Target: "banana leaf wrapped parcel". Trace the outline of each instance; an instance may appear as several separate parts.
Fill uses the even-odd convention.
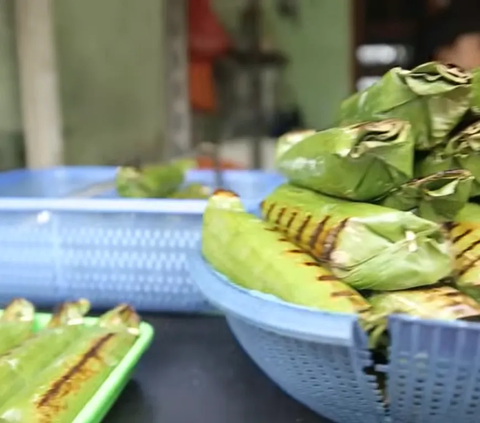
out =
[[[475,69],[471,71],[472,75],[472,91],[471,108],[474,114],[480,114],[480,68],[475,68]]]
[[[164,165],[148,165],[140,168],[130,167],[122,167],[117,170],[116,179],[116,186],[118,194],[123,197],[132,198],[163,198],[171,195],[180,188],[184,182],[187,171],[195,167],[195,162],[192,160],[180,160]]]
[[[415,179],[394,190],[376,204],[404,211],[411,211],[423,218],[437,222],[448,222],[454,220],[455,216],[464,208],[468,201],[470,194],[473,178],[470,172],[465,170],[456,170],[442,171],[426,177]]]
[[[367,203],[354,203],[329,197],[289,185],[284,184],[268,195],[262,204],[262,216],[286,236],[289,240],[308,252],[320,262],[327,263],[333,274],[349,285],[360,290],[364,289],[386,291],[399,290],[434,284],[451,274],[452,264],[447,235],[438,224],[418,217],[409,212],[404,212]]]
[[[396,67],[390,70],[377,82],[371,86],[347,99],[342,103],[338,119],[342,125],[391,117],[409,121],[412,125],[418,150],[428,150],[441,143],[456,126],[470,108],[471,84],[471,74],[453,65],[446,65],[434,62],[429,62],[408,70]]]
[[[452,249],[455,259],[455,264],[456,284],[457,288],[478,301],[480,301],[480,221],[462,222],[457,221],[446,225],[450,229],[450,234],[452,245]]]
[[[375,327],[371,335],[371,342],[375,345],[380,336],[386,331],[388,322],[388,316],[394,314],[406,314],[424,319],[437,320],[453,320],[480,321],[480,305],[473,299],[454,288],[449,286],[438,286],[440,287],[422,288],[408,290],[379,293],[373,295],[368,299],[372,307],[372,317]]]
[[[285,139],[280,139],[277,147],[276,168],[295,185],[333,196],[353,200],[364,201],[376,199],[411,179],[413,175],[414,139],[409,122],[396,119],[389,119],[376,122],[370,122],[343,127],[334,128],[314,133],[305,133],[296,138],[297,142],[286,143]]]
[[[358,292],[341,282],[326,269],[289,241],[271,225],[251,214],[246,213],[238,196],[230,191],[217,190],[209,200],[204,216],[202,235],[202,253],[206,260],[219,272],[223,274],[235,283],[245,288],[272,295],[294,304],[311,307],[324,311],[358,314],[367,322],[370,305]]]
[[[67,423],[72,422],[81,410],[127,353],[136,340],[139,333],[140,319],[133,309],[126,305],[121,305],[102,316],[99,324],[88,326],[84,334],[77,339],[59,358],[41,372],[38,376],[31,380],[28,386],[4,404],[0,405],[0,422],[17,422],[40,423],[46,422]]]
[[[471,191],[471,197],[480,195],[480,120],[469,126],[449,140],[445,146],[441,146],[436,149],[417,165],[416,172],[420,176],[428,176],[429,174],[452,169],[466,169],[474,176],[474,180]]]
[[[84,329],[83,318],[90,308],[89,302],[83,299],[78,301],[64,303],[52,317],[46,328],[25,340],[24,342],[0,356],[0,404],[3,404],[16,393],[27,386],[30,380],[46,367],[56,358],[63,353],[68,346],[76,341]]]

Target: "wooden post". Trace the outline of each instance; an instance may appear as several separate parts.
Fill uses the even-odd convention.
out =
[[[56,48],[54,34],[53,9],[53,0],[15,0],[15,9],[16,37],[19,73],[21,103],[26,151],[26,159],[28,168],[42,168],[62,165],[64,161],[61,111],[56,60]]]

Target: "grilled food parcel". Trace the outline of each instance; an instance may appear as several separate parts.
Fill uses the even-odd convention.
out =
[[[325,263],[337,277],[347,284],[359,290],[392,291],[432,285],[451,274],[452,264],[447,236],[436,223],[418,217],[411,213],[365,203],[355,203],[329,197],[287,184],[279,187],[266,198],[262,205],[263,218],[284,234],[286,238],[320,262]]]
[[[101,317],[98,324],[91,326],[85,326],[82,334],[51,364],[30,381],[28,385],[0,407],[0,422],[50,422],[63,423],[72,422],[76,416],[126,354],[135,341],[139,333],[140,319],[133,309],[126,305],[120,305]]]
[[[117,170],[116,181],[117,192],[120,196],[130,198],[168,198],[191,199],[202,199],[207,198],[210,193],[207,187],[200,184],[190,184],[184,185],[187,171],[194,169],[197,163],[193,160],[179,160],[168,164],[158,165],[148,165],[140,168],[130,167],[122,167]]]
[[[26,387],[31,382],[33,377],[39,373],[65,350],[68,346],[76,341],[84,329],[84,317],[90,309],[90,303],[86,300],[81,299],[77,301],[64,303],[52,317],[46,328],[42,330],[0,356],[0,380],[8,380],[8,383],[0,384],[0,404],[3,404],[17,392]]]
[[[270,224],[245,211],[238,196],[230,191],[217,190],[209,200],[204,216],[202,235],[202,253],[214,268],[242,287],[274,295],[282,299],[298,305],[314,307],[325,311],[351,313],[358,313],[368,321],[370,305],[358,292],[336,278],[332,273],[287,239]]]
[[[396,119],[389,119],[377,122],[369,122],[343,127],[337,127],[318,132],[306,131],[288,134],[278,140],[276,154],[276,168],[295,185],[336,197],[361,201],[374,200],[379,198],[410,180],[413,175],[414,137],[411,126],[408,122]]]
[[[468,170],[474,177],[474,181],[472,185],[470,196],[474,197],[480,195],[480,119],[471,124],[454,136],[449,139],[444,145],[439,146],[435,149],[425,158],[416,165],[415,172],[420,177],[427,176],[436,172],[459,168]]]
[[[373,85],[345,100],[341,105],[338,118],[340,124],[345,125],[360,122],[389,118],[398,118],[411,122],[417,150],[428,150],[442,143],[448,135],[457,125],[471,107],[472,77],[470,73],[452,65],[446,65],[434,62],[429,62],[408,70],[396,67],[392,69]]]
[[[414,179],[393,190],[376,203],[382,206],[404,211],[410,211],[425,219],[440,223],[452,221],[465,206],[469,199],[473,181],[473,177],[469,171],[460,169],[437,172],[426,177]]]

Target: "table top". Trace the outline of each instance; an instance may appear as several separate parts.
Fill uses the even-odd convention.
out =
[[[285,423],[329,423],[286,395],[263,374],[243,351],[230,332],[223,317],[209,317],[158,315],[143,318],[155,327],[156,335],[151,347],[141,360],[133,377],[104,421],[106,423],[157,423],[226,423],[262,423],[266,422]]]

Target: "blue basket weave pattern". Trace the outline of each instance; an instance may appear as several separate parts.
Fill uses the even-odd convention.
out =
[[[126,301],[142,311],[181,311],[186,312],[203,311],[210,308],[191,280],[188,269],[190,255],[200,239],[202,215],[207,201],[197,200],[137,200],[119,199],[110,192],[93,199],[65,199],[70,192],[85,188],[92,184],[113,178],[115,170],[110,168],[61,168],[47,171],[13,172],[0,175],[0,232],[2,239],[0,246],[0,302],[4,303],[15,296],[25,296],[40,305],[48,306],[66,299],[82,297],[89,298],[95,307],[104,308]],[[279,176],[260,172],[229,171],[225,173],[225,185],[244,196],[253,212],[262,198],[282,180]],[[214,176],[212,171],[194,171],[189,176],[189,180],[213,185]]]
[[[393,316],[390,320],[391,348],[389,364],[380,368],[387,378],[387,400],[382,400],[376,380],[371,371],[372,360],[366,346],[366,336],[358,327],[355,316],[325,313],[291,305],[271,297],[239,288],[211,269],[197,253],[191,270],[202,293],[227,316],[230,327],[244,349],[265,373],[287,393],[321,415],[338,423],[478,423],[480,414],[480,326],[472,323],[456,322],[424,321],[404,316]]]

